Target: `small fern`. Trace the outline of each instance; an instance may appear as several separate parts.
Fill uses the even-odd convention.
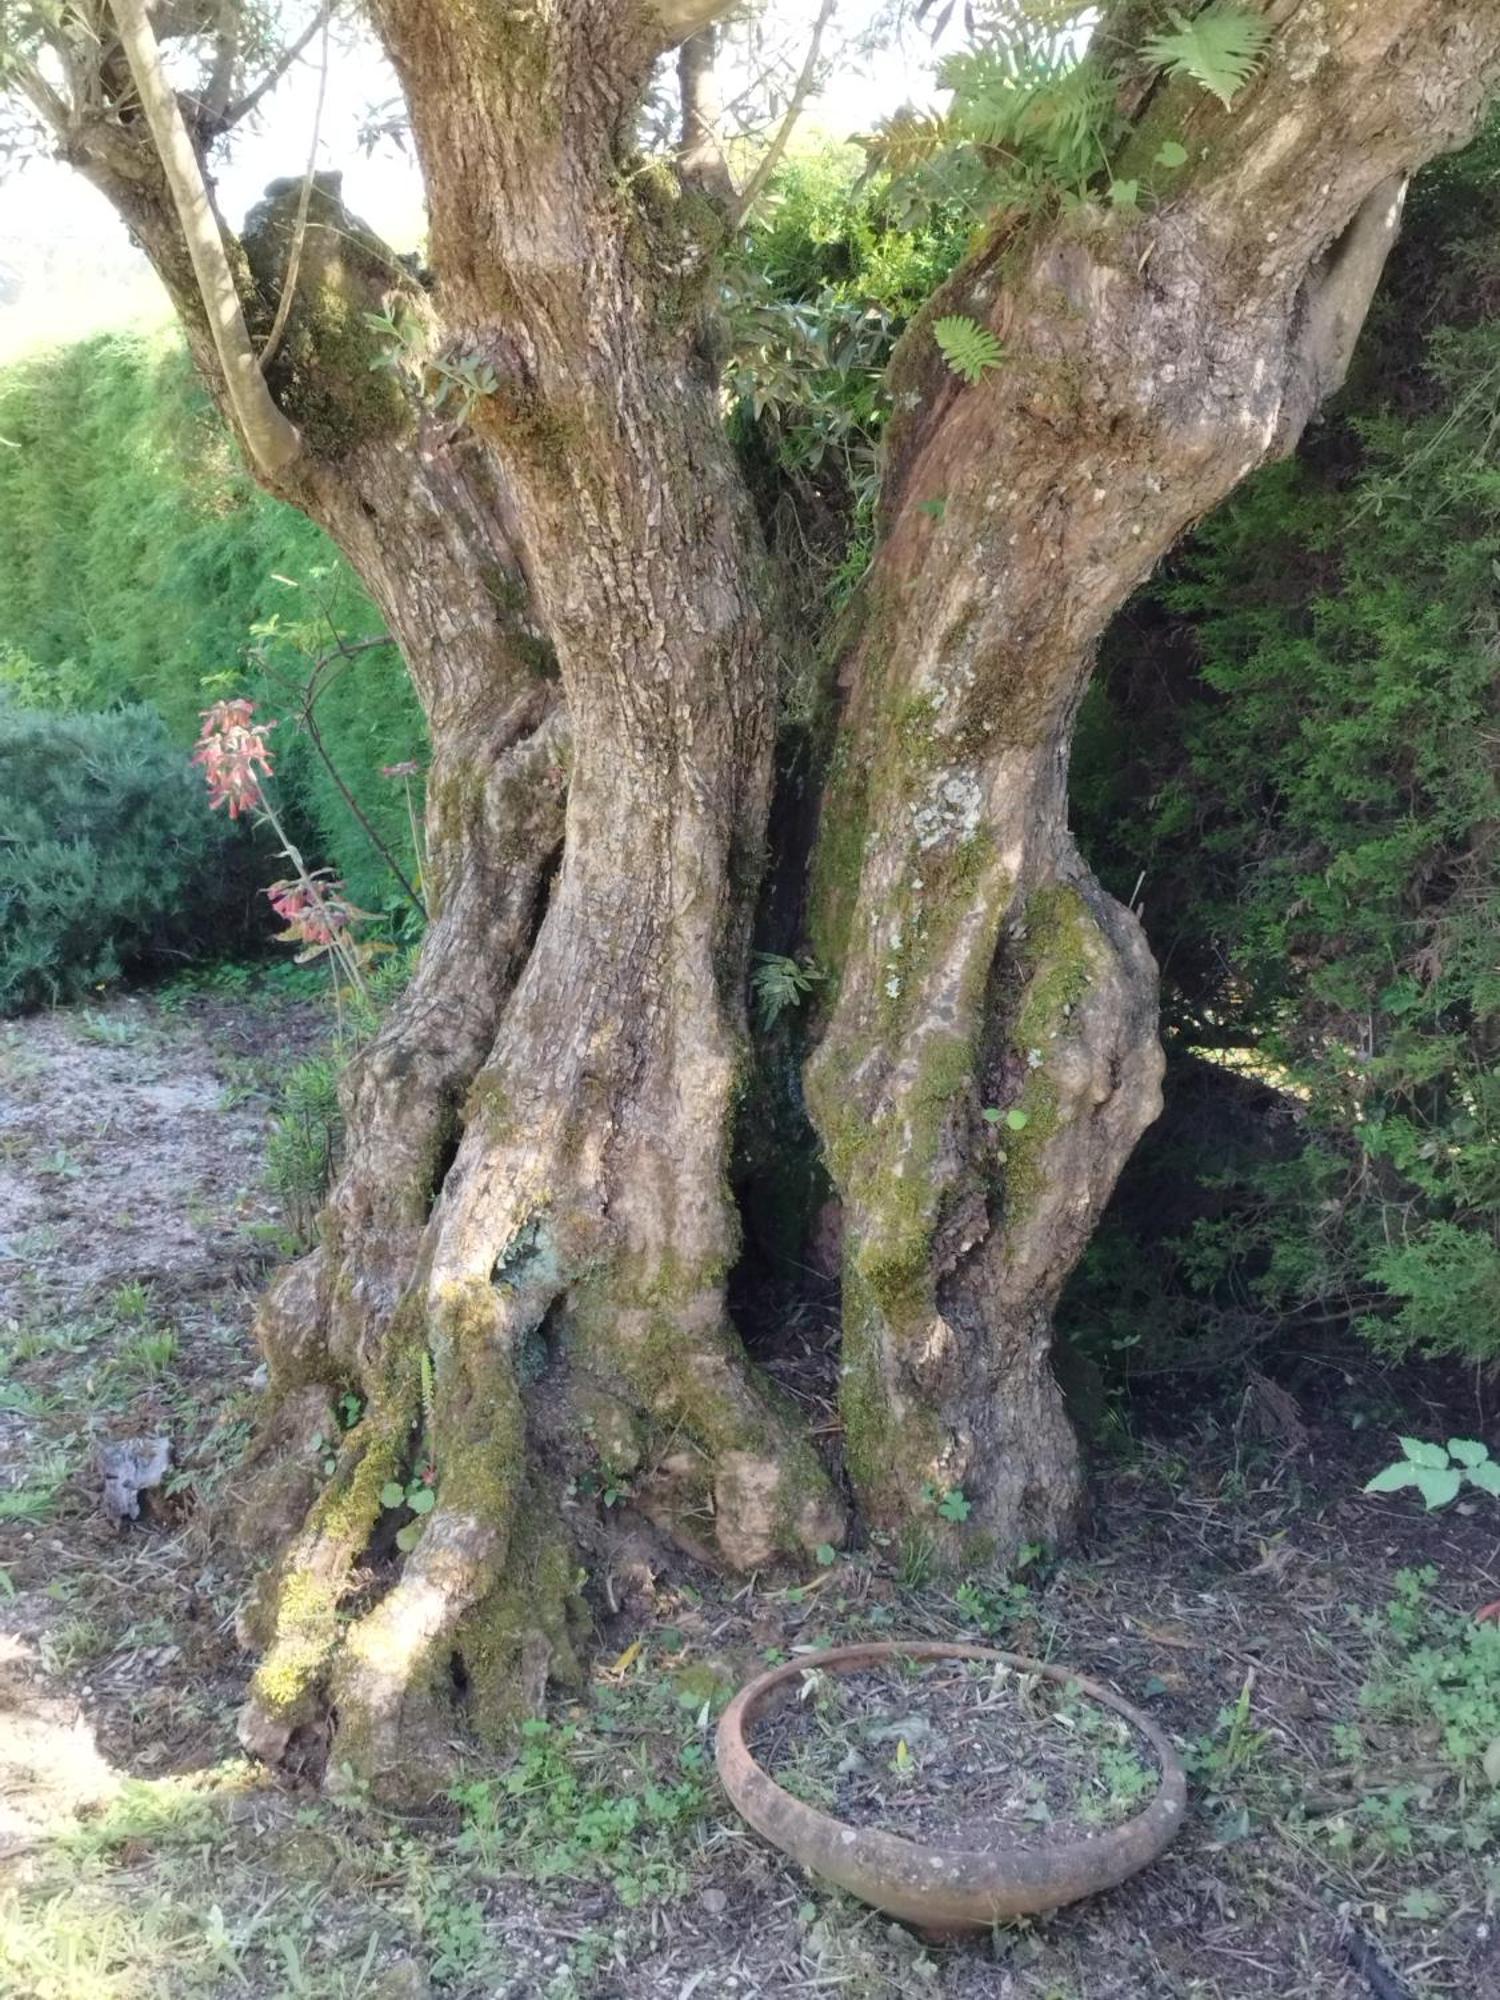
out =
[[[431,1353],[424,1349],[420,1357],[420,1386],[424,1438],[431,1439],[435,1426],[434,1368]]]
[[[1003,347],[993,332],[966,316],[949,316],[935,321],[932,331],[935,341],[949,368],[972,384],[978,383],[987,372],[999,366],[1003,358]]]
[[[786,1012],[799,1006],[825,976],[814,963],[771,953],[758,953],[753,978],[759,1021],[763,1030],[769,1032]]]
[[[1174,76],[1188,76],[1222,102],[1227,110],[1261,65],[1272,34],[1265,21],[1233,0],[1217,0],[1201,14],[1191,20],[1175,7],[1168,12],[1173,28],[1150,36],[1143,49],[1147,60]]]

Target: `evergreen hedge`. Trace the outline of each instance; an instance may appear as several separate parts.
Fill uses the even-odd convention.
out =
[[[173,743],[188,752],[202,707],[227,694],[248,694],[268,717],[292,714],[308,662],[300,646],[326,652],[339,634],[358,640],[382,630],[376,613],[338,552],[303,515],[262,495],[246,474],[175,333],[125,332],[34,355],[0,372],[0,688],[27,707],[75,713],[146,702],[158,709]],[[379,775],[381,765],[425,759],[423,718],[394,647],[361,651],[338,670],[318,708],[319,724],[334,763],[392,850],[410,866],[410,831],[404,791]],[[396,885],[305,740],[285,725],[274,736],[285,800],[300,834],[344,876],[358,905],[377,911],[397,903]]]
[[[139,706],[101,715],[60,715],[26,711],[0,699],[0,1015],[78,997],[133,967],[177,964],[202,952],[224,952],[242,945],[253,916],[250,841],[206,811],[202,787],[155,711]]]

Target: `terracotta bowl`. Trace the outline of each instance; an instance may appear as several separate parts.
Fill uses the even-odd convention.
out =
[[[752,1827],[811,1871],[875,1907],[934,1936],[956,1937],[986,1931],[997,1921],[1045,1912],[1117,1885],[1156,1858],[1175,1836],[1186,1811],[1186,1778],[1180,1760],[1157,1724],[1111,1690],[1069,1669],[981,1646],[899,1641],[847,1646],[801,1656],[750,1681],[733,1699],[718,1724],[717,1769],[732,1803]],[[1160,1788],[1142,1812],[1092,1838],[968,1849],[927,1845],[883,1830],[849,1826],[788,1794],[755,1760],[748,1747],[747,1729],[780,1691],[809,1671],[848,1672],[901,1659],[991,1661],[1069,1685],[1126,1719],[1149,1743],[1160,1765]]]

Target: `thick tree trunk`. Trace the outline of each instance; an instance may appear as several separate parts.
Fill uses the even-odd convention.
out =
[[[334,1763],[353,1761],[368,1784],[405,1795],[421,1781],[456,1675],[481,1723],[535,1701],[548,1674],[570,1671],[574,1575],[566,1492],[601,1476],[628,1483],[638,1508],[695,1548],[747,1569],[842,1538],[841,1512],[810,1445],[745,1357],[724,1305],[739,1229],[726,1182],[731,1108],[744,1053],[743,981],[769,792],[776,664],[763,547],[723,432],[713,371],[698,354],[699,300],[722,230],[712,201],[663,171],[621,161],[618,142],[656,49],[638,14],[616,23],[601,9],[499,29],[469,12],[389,0],[376,10],[407,87],[427,179],[446,319],[498,381],[473,418],[501,469],[530,591],[556,651],[573,742],[562,866],[534,945],[467,1100],[457,1152],[427,1224],[415,1276],[361,1381],[370,1402],[281,1577],[243,1735],[275,1754],[329,1692],[339,1720]],[[408,1475],[419,1440],[436,1471],[437,1503],[404,1567],[370,1611],[343,1627],[388,1481]]]
[[[846,1457],[862,1507],[875,1519],[964,1514],[949,1539],[1005,1547],[1066,1534],[1082,1498],[1079,1458],[1049,1364],[1051,1311],[1134,1142],[1159,1107],[1154,968],[1136,919],[1102,893],[1066,833],[1065,787],[1071,727],[1103,625],[1182,532],[1266,456],[1288,449],[1342,374],[1399,217],[1404,175],[1470,129],[1495,75],[1500,9],[1411,0],[1337,10],[1283,0],[1266,78],[1230,114],[1186,81],[1145,93],[1116,176],[1157,190],[1150,214],[1103,205],[999,230],[959,270],[908,333],[895,363],[880,547],[866,588],[862,629],[840,675],[846,705],[817,860],[816,950],[839,980],[827,1031],[809,1070],[809,1097],[844,1207]],[[946,370],[930,330],[941,315],[962,315],[994,330],[1005,359],[974,386]],[[1154,167],[1164,139],[1186,148],[1189,163],[1169,174]],[[1124,6],[1099,31],[1107,37],[1137,10]]]
[[[344,1081],[347,1145],[314,1251],[277,1276],[261,1305],[256,1332],[270,1368],[270,1398],[252,1457],[235,1488],[241,1539],[258,1549],[290,1537],[316,1495],[316,1435],[334,1435],[336,1398],[349,1387],[372,1395],[387,1373],[384,1352],[397,1306],[413,1278],[428,1216],[458,1141],[462,1100],[491,1049],[503,1008],[524,965],[562,837],[570,738],[552,650],[539,629],[514,542],[514,514],[500,465],[476,438],[424,409],[389,368],[366,315],[427,315],[426,297],[402,265],[340,201],[337,176],[320,176],[310,207],[299,281],[270,381],[303,439],[300,454],[262,484],[315,519],[348,556],[402,651],[429,728],[426,835],[430,924],[412,981]],[[237,425],[160,163],[131,128],[105,124],[69,141],[76,162],[114,202],[151,258],[178,310],[199,370],[232,429]],[[263,335],[276,311],[301,189],[281,182],[248,218],[243,241],[229,243],[253,331]]]
[[[284,1451],[353,1387],[364,1405],[254,1613],[264,1652],[242,1728],[265,1755],[335,1719],[330,1768],[405,1797],[441,1776],[455,1691],[481,1728],[499,1724],[576,1670],[578,1552],[598,1533],[588,1487],[609,1483],[690,1548],[747,1568],[841,1539],[841,1511],[820,1461],[742,1351],[724,1305],[739,1230],[727,1184],[730,1121],[743,1067],[746,951],[767,815],[777,645],[766,556],[725,439],[705,322],[726,220],[719,176],[632,157],[629,128],[656,57],[713,21],[715,0],[545,0],[523,11],[452,0],[373,0],[372,14],[403,79],[427,181],[444,338],[427,360],[478,391],[453,435],[378,368],[366,316],[398,299],[430,326],[426,294],[321,186],[270,388],[302,447],[272,482],[346,548],[405,649],[433,734],[428,827],[441,903],[413,985],[350,1080],[348,1155],[315,1253],[273,1287],[261,1319],[274,1396],[254,1486],[261,1524],[284,1462],[306,1498],[319,1453]],[[1079,1462],[1047,1359],[1052,1305],[1158,1095],[1154,971],[1136,920],[1100,892],[1066,831],[1068,737],[1100,630],[1175,537],[1266,455],[1287,448],[1342,370],[1394,228],[1402,176],[1470,130],[1497,68],[1500,0],[1273,0],[1267,70],[1230,113],[1190,83],[1135,82],[1117,184],[1148,189],[1149,211],[1076,203],[993,234],[911,329],[896,363],[879,547],[840,682],[842,714],[813,885],[818,954],[836,981],[808,1092],[845,1209],[845,1458],[871,1519],[927,1518],[972,1546],[1063,1534],[1079,1504]],[[66,144],[148,244],[211,383],[217,355],[161,173],[119,87],[108,114],[74,121]],[[293,183],[227,248],[255,339],[271,324],[297,201]],[[991,326],[1006,359],[972,386],[944,368],[930,329],[946,313]],[[1099,33],[1128,53],[1150,9],[1120,0]],[[1188,163],[1158,170],[1164,140]]]

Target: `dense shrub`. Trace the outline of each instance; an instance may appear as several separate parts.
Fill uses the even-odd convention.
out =
[[[115,978],[130,965],[178,962],[196,952],[236,947],[254,915],[249,878],[249,841],[206,812],[201,785],[155,712],[141,706],[100,716],[68,716],[24,711],[0,699],[0,1015],[72,997]]]
[[[1257,1157],[1200,1116],[1189,1134],[1177,1120],[1146,1146],[1073,1298],[1073,1322],[1120,1342],[1176,1333],[1190,1358],[1194,1334],[1230,1318],[1246,1339],[1334,1323],[1359,1325],[1384,1349],[1500,1359],[1500,599],[1500,323],[1491,310],[1500,292],[1500,142],[1490,134],[1417,185],[1407,230],[1347,395],[1292,462],[1265,470],[1214,517],[1123,619],[1110,639],[1075,757],[1075,810],[1094,861],[1118,895],[1139,897],[1162,971],[1169,1044],[1178,1062],[1196,1048],[1276,1085],[1301,1142]],[[1159,1199],[1167,1171],[1200,1191],[1197,1214],[1181,1229],[1182,1203]],[[1135,1297],[1133,1333],[1117,1309],[1125,1291]]]
[[[339,633],[356,640],[380,632],[379,619],[337,551],[301,514],[266,497],[250,481],[175,335],[122,333],[26,358],[0,375],[0,605],[0,685],[26,706],[82,712],[145,700],[159,711],[174,742],[186,748],[196,731],[199,709],[225,694],[249,693],[267,716],[291,713],[312,652],[327,652]],[[318,708],[319,724],[337,768],[392,850],[409,862],[409,824],[403,791],[378,775],[381,765],[424,757],[422,719],[398,652],[384,647],[356,653],[334,673]],[[394,881],[305,740],[285,725],[275,740],[284,777],[283,795],[313,849],[346,877],[356,903],[376,911],[394,901]]]

